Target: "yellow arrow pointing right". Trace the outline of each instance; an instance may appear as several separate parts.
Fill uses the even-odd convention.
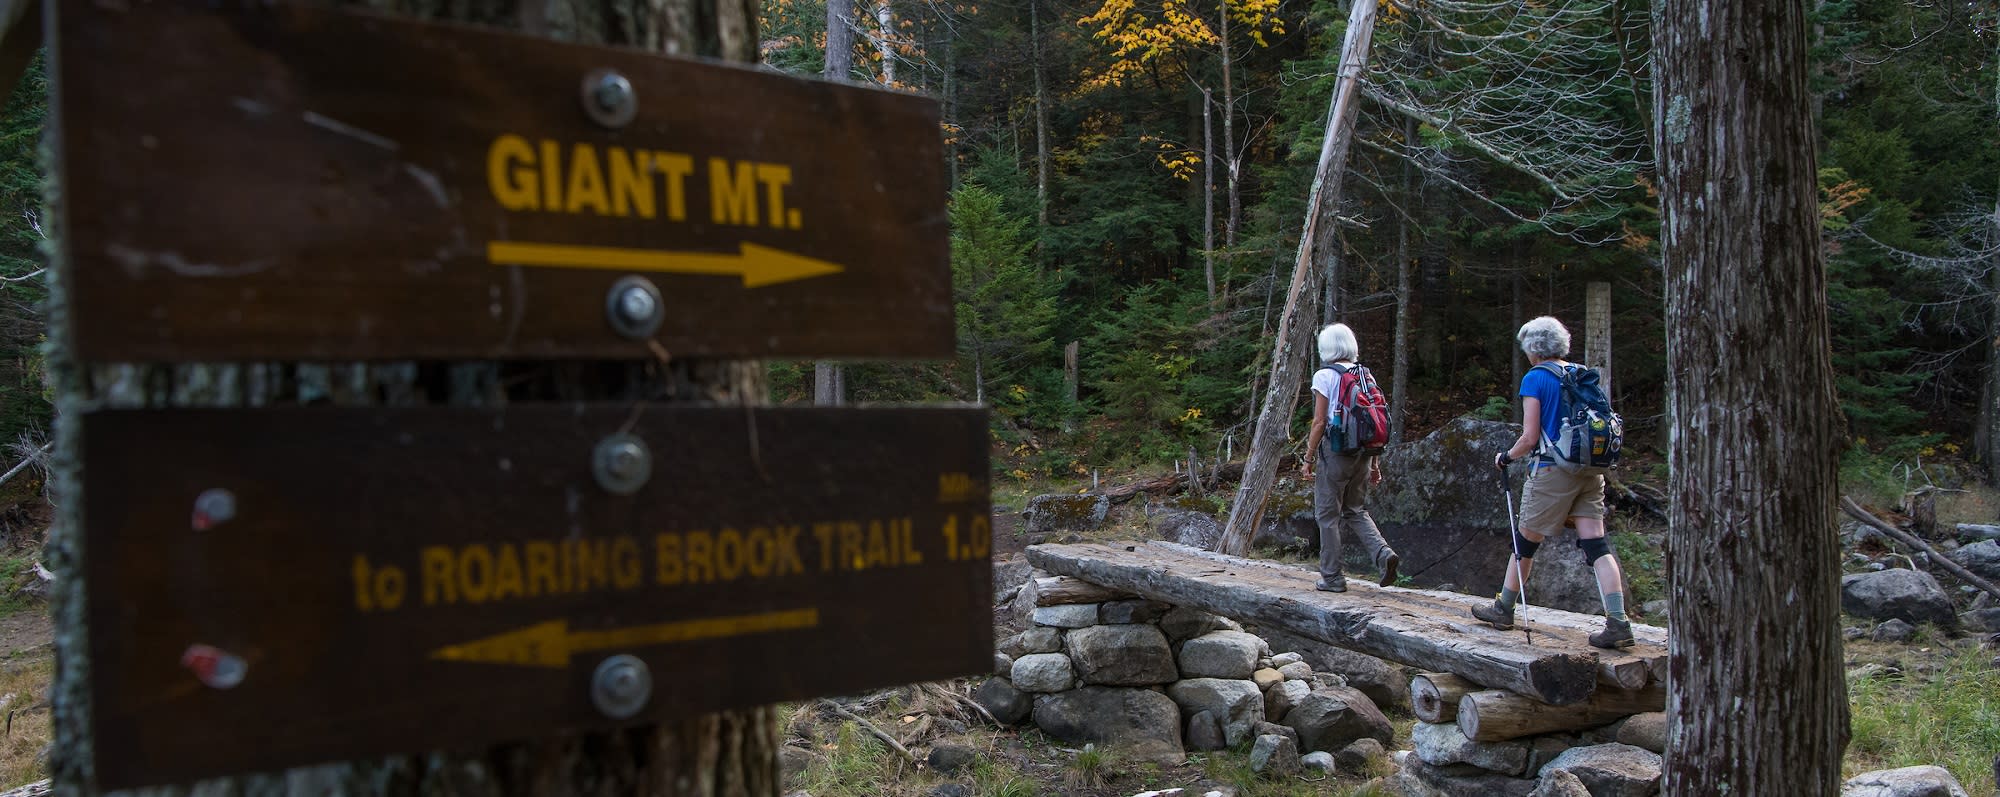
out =
[[[491,264],[728,276],[741,276],[744,287],[749,288],[840,273],[844,268],[833,263],[782,250],[741,242],[738,254],[674,251],[527,242],[494,241],[488,243],[488,259]]]
[[[819,619],[816,607],[764,613],[688,620],[668,623],[601,630],[569,631],[566,620],[550,621],[433,651],[430,658],[442,660],[555,668],[566,668],[573,654],[766,633],[817,627]]]

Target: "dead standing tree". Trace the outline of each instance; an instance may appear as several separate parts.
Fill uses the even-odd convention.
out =
[[[1670,440],[1669,612],[1673,622],[1668,713],[1676,719],[1665,755],[1665,794],[1837,793],[1849,727],[1839,628],[1839,546],[1835,530],[1839,406],[1835,400],[1808,74],[1806,6],[1733,0],[1668,0],[1656,9],[1656,141],[1665,224]]]
[[[1270,379],[1253,435],[1251,452],[1225,528],[1216,546],[1222,553],[1245,555],[1283,457],[1284,441],[1289,438],[1291,416],[1299,391],[1299,382],[1312,342],[1323,273],[1315,262],[1318,227],[1339,204],[1358,101],[1360,77],[1367,65],[1377,10],[1374,0],[1354,1],[1321,150],[1303,224],[1294,273],[1276,335]]]

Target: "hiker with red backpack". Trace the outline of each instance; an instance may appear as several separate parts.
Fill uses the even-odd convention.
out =
[[[1355,363],[1359,348],[1353,331],[1344,324],[1331,324],[1318,333],[1317,350],[1323,366],[1313,375],[1314,414],[1300,468],[1306,478],[1313,481],[1314,504],[1320,539],[1319,591],[1346,592],[1345,577],[1341,570],[1343,526],[1367,548],[1375,565],[1380,569],[1382,587],[1395,582],[1400,558],[1384,539],[1364,506],[1367,488],[1382,481],[1380,455],[1387,436],[1387,404],[1368,369]]]
[[[1520,384],[1524,418],[1522,434],[1512,447],[1496,454],[1494,462],[1505,480],[1508,465],[1532,455],[1531,470],[1523,489],[1518,524],[1502,592],[1492,604],[1472,608],[1472,616],[1502,631],[1514,627],[1514,613],[1539,545],[1569,524],[1577,528],[1577,545],[1594,572],[1606,615],[1605,629],[1589,636],[1591,646],[1608,649],[1630,646],[1635,642],[1624,606],[1622,570],[1605,537],[1605,470],[1615,463],[1622,440],[1622,423],[1597,385],[1597,371],[1562,360],[1570,350],[1571,335],[1557,319],[1544,315],[1521,326],[1516,338],[1532,365]]]

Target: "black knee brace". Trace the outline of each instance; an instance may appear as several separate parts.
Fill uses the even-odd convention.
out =
[[[1532,560],[1540,544],[1527,538],[1517,530],[1514,534],[1514,540],[1516,557],[1523,560]]]
[[[1597,559],[1611,554],[1610,546],[1606,538],[1601,537],[1597,538],[1579,538],[1576,544],[1585,556],[1587,564],[1594,564]]]

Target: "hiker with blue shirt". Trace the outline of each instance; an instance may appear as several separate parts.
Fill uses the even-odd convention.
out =
[[[1571,334],[1557,319],[1545,315],[1523,325],[1516,336],[1523,351],[1533,364],[1523,379],[1518,393],[1523,399],[1523,431],[1511,448],[1495,455],[1495,465],[1503,471],[1515,460],[1533,456],[1530,474],[1523,489],[1513,553],[1505,577],[1503,590],[1493,604],[1474,607],[1472,615],[1500,630],[1514,627],[1514,612],[1539,545],[1568,524],[1577,528],[1577,545],[1594,571],[1607,618],[1603,631],[1589,635],[1590,645],[1608,649],[1631,646],[1635,642],[1624,606],[1622,570],[1605,537],[1605,478],[1601,473],[1573,472],[1558,466],[1553,451],[1565,412],[1563,379],[1557,371],[1575,372],[1576,367],[1562,359],[1570,350]]]
[[[1343,527],[1362,543],[1381,572],[1380,585],[1389,587],[1396,580],[1400,558],[1384,539],[1364,506],[1367,488],[1382,481],[1381,458],[1373,449],[1340,450],[1341,427],[1354,424],[1359,419],[1339,417],[1346,411],[1341,400],[1360,388],[1355,379],[1368,379],[1364,384],[1373,389],[1372,379],[1356,362],[1359,346],[1351,329],[1344,324],[1331,324],[1319,332],[1316,346],[1323,366],[1313,375],[1314,414],[1301,464],[1302,473],[1312,484],[1320,544],[1318,591],[1346,592],[1346,580],[1341,570]],[[1348,391],[1343,393],[1342,382],[1348,382]],[[1370,395],[1379,400],[1378,390]]]

